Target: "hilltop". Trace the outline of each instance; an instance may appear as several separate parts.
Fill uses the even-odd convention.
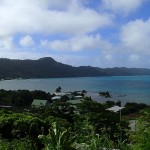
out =
[[[41,58],[37,60],[25,60],[11,59],[1,58],[0,61],[0,79],[5,79],[24,78],[48,78],[57,77],[55,78],[64,77],[84,77],[103,76],[122,76],[141,75],[150,75],[150,69],[140,68],[127,68],[123,67],[119,68],[118,67],[112,68],[102,68],[87,66],[82,66],[76,67],[65,64],[63,64],[54,60],[53,58],[49,57],[44,57],[46,58]]]

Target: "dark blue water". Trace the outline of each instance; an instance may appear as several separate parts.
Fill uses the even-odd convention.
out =
[[[113,100],[115,101],[120,100],[124,103],[128,101],[131,102],[138,102],[150,104],[150,76],[114,76],[110,77],[95,77],[75,78],[60,78],[40,79],[36,79],[16,80],[10,80],[0,81],[0,89],[11,90],[25,89],[32,90],[42,90],[48,92],[54,92],[57,87],[60,86],[62,87],[62,91],[66,92],[67,91],[84,90],[82,89],[89,91],[88,94],[92,96],[95,100],[100,101]],[[106,99],[97,95],[99,91],[108,91],[111,93],[112,97],[111,99]]]

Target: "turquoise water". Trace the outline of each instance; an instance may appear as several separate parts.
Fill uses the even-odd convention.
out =
[[[74,78],[60,78],[40,79],[35,79],[15,80],[10,80],[0,81],[0,89],[11,90],[25,89],[32,90],[42,90],[48,92],[54,92],[57,87],[60,86],[62,87],[62,91],[68,91],[83,90],[83,89],[88,91],[88,95],[91,95],[95,100],[100,101],[112,100],[117,101],[118,99],[122,101],[124,103],[128,101],[133,102],[140,102],[150,104],[150,76],[114,76],[110,77],[94,77]],[[109,99],[104,99],[106,98],[101,97],[96,94],[100,91],[109,91],[111,94],[113,98]]]

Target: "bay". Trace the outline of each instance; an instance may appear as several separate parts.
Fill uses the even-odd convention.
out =
[[[62,87],[62,91],[65,92],[73,91],[84,90],[88,91],[87,95],[100,102],[103,102],[107,100],[111,100],[116,101],[121,100],[123,105],[127,102],[133,102],[150,104],[150,76],[113,76],[109,77],[88,77],[68,78],[57,78],[37,79],[31,79],[11,80],[6,80],[0,81],[0,89],[11,90],[20,90],[18,89],[24,90],[22,89],[31,90],[40,90],[52,93],[53,92],[54,92],[57,87],[60,86]],[[112,98],[107,99],[98,95],[98,91],[99,93],[101,91],[108,91],[112,94]]]

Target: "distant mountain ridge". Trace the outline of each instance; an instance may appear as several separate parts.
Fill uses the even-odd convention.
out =
[[[55,78],[62,77],[84,77],[103,76],[121,76],[140,75],[150,75],[150,69],[138,68],[127,68],[123,67],[119,68],[118,67],[112,68],[104,68],[106,69],[96,67],[86,66],[74,67],[69,65],[63,64],[54,60],[54,59],[50,57],[46,57],[36,60],[22,60],[12,59],[0,58],[0,79],[6,79],[25,78],[48,78],[57,77]]]

